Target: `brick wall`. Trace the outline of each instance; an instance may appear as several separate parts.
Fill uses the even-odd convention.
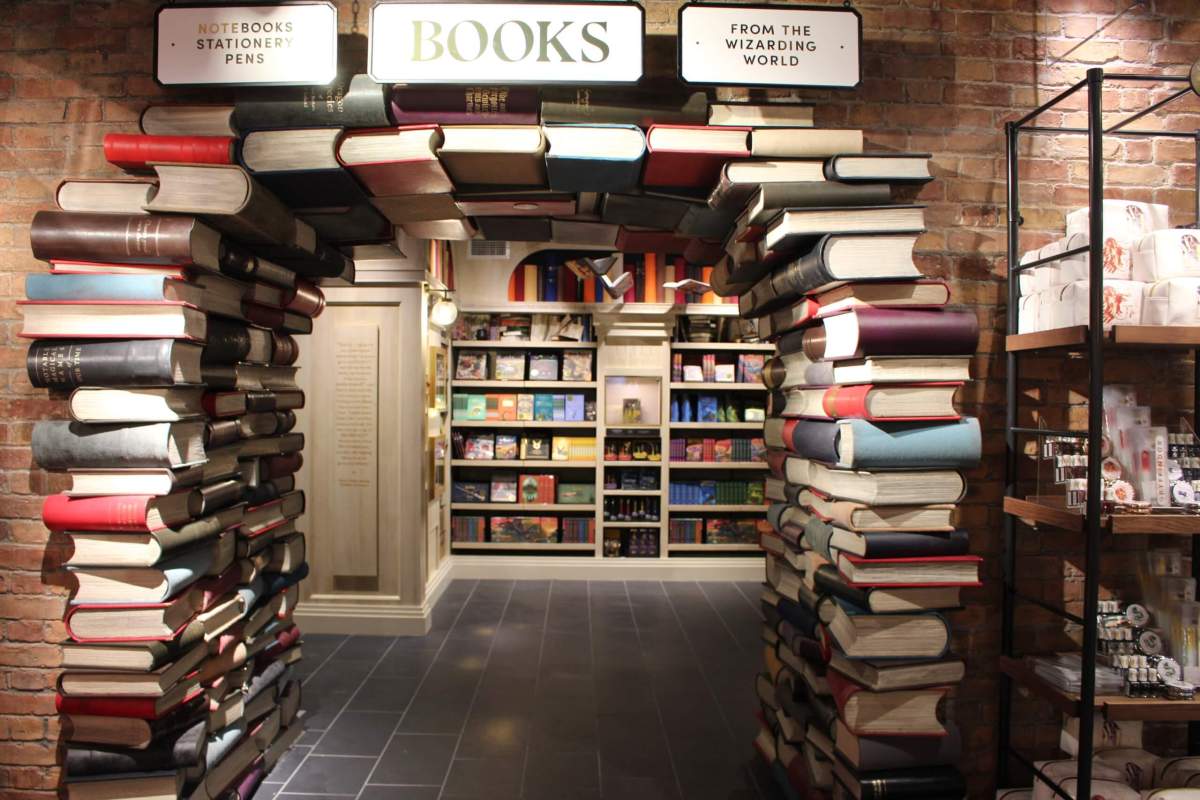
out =
[[[921,241],[922,260],[930,273],[951,279],[957,301],[977,307],[984,333],[966,403],[988,432],[985,464],[970,475],[972,490],[964,512],[975,552],[988,558],[987,586],[970,594],[971,608],[954,615],[957,649],[969,659],[969,675],[953,702],[965,727],[968,752],[962,763],[977,798],[987,797],[993,782],[999,609],[1003,396],[1001,345],[1004,289],[1003,124],[1080,78],[1089,65],[1182,72],[1200,53],[1200,15],[1193,0],[1150,0],[1141,6],[1124,0],[865,0],[856,4],[864,16],[864,82],[857,93],[801,93],[817,104],[819,125],[863,127],[874,147],[934,152],[938,179],[919,194],[929,207],[930,231]],[[100,140],[107,131],[132,131],[143,106],[168,94],[174,99],[224,99],[211,94],[162,91],[151,78],[152,22],[157,0],[10,0],[0,15],[0,344],[0,757],[0,795],[9,800],[51,797],[58,782],[59,724],[52,709],[65,591],[42,581],[55,564],[38,518],[42,494],[59,490],[59,480],[32,468],[28,445],[33,420],[64,415],[63,401],[29,387],[15,301],[22,295],[24,272],[43,269],[28,253],[28,221],[37,209],[50,207],[54,186],[64,176],[113,174],[102,159]],[[1083,204],[1080,139],[1045,141],[1028,149],[1025,176],[1030,247],[1048,240],[1061,223],[1061,207]],[[1191,148],[1137,141],[1109,155],[1129,163],[1112,169],[1110,176],[1126,196],[1173,203],[1175,222],[1190,222]],[[1022,539],[1026,579],[1049,600],[1079,601],[1076,546],[1069,536],[1033,535]],[[1031,395],[1057,405],[1075,401],[1056,363],[1030,366]],[[1025,643],[1051,646],[1061,639],[1061,625],[1029,613]],[[676,3],[648,0],[647,23],[652,33],[673,33]],[[1145,361],[1129,365],[1139,379],[1187,378],[1188,373]],[[1105,562],[1117,576],[1131,573],[1131,552],[1145,545],[1128,541]],[[1021,729],[1024,739],[1045,749],[1057,739],[1052,725]],[[1113,101],[1114,108],[1134,109],[1147,101],[1145,90],[1129,90]],[[1162,415],[1186,403],[1178,390],[1155,398]],[[343,30],[350,28],[351,2],[339,0]],[[1199,119],[1188,116],[1177,123],[1196,126]]]

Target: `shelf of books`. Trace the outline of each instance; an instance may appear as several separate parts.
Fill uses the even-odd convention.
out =
[[[452,338],[452,397],[451,522],[453,551],[504,555],[518,552],[620,558],[752,554],[765,517],[762,440],[741,431],[761,432],[762,410],[762,345],[752,342],[675,342],[665,337],[690,328],[696,336],[713,335],[723,327],[708,317],[688,321],[637,344],[606,345],[592,340],[594,328],[586,304],[555,315],[507,310],[465,313]],[[528,338],[549,331],[569,331],[581,339],[547,342]],[[680,378],[687,367],[689,382],[672,382],[673,365]],[[654,325],[638,317],[639,330],[653,333]],[[711,418],[720,422],[676,422]]]

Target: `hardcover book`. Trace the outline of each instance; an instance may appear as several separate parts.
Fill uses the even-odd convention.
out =
[[[641,128],[631,125],[546,125],[545,132],[547,140],[546,167],[550,188],[555,191],[574,192],[628,192],[637,190],[646,144]]]
[[[454,191],[454,186],[437,157],[437,151],[443,141],[441,130],[437,125],[418,125],[396,129],[348,131],[342,140],[337,151],[338,160],[364,185],[369,193],[377,197],[388,197],[410,195],[442,195]]]
[[[647,133],[647,153],[642,182],[648,186],[693,187],[708,190],[715,184],[726,161],[749,157],[751,153],[747,143],[749,130],[745,128],[661,125],[651,126]]]
[[[538,113],[539,97],[536,89],[500,87],[439,87],[397,86],[392,89],[390,97],[391,117],[398,125],[458,124],[535,125],[539,122]]]

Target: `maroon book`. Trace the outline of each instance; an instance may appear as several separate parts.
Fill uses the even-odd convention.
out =
[[[397,125],[439,124],[444,125],[483,124],[539,124],[539,99],[536,89],[514,89],[495,87],[424,88],[409,87],[396,87],[391,94],[391,117]]]
[[[804,351],[810,358],[832,360],[880,356],[972,355],[976,352],[979,332],[977,315],[972,311],[950,311],[939,309],[900,309],[876,307],[860,307],[826,317],[821,325],[804,331]]]

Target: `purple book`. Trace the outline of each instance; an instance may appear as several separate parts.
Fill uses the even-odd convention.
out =
[[[391,94],[391,116],[397,125],[435,124],[448,125],[475,124],[539,124],[539,98],[536,89],[513,89],[493,87],[426,88],[396,87]]]
[[[236,791],[236,795],[239,800],[248,800],[252,797],[255,790],[262,781],[265,775],[262,763],[260,761],[247,772],[244,774],[237,784]]]
[[[977,315],[971,311],[948,311],[940,309],[905,309],[862,307],[826,317],[821,325],[804,331],[804,351],[810,358],[830,360],[885,356],[969,355],[976,353],[979,332]]]

